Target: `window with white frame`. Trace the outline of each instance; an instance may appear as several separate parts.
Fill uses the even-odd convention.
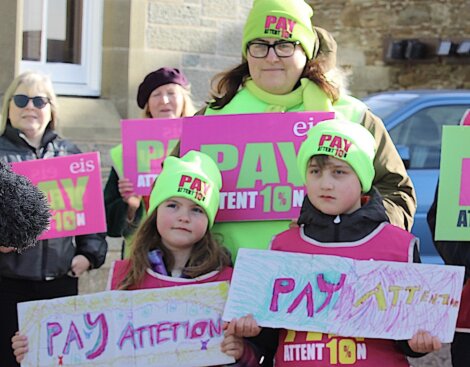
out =
[[[102,29],[103,19],[102,14],[103,0],[24,0],[23,15],[23,36],[22,59],[20,65],[20,70],[40,70],[51,76],[57,95],[100,96],[102,37]]]

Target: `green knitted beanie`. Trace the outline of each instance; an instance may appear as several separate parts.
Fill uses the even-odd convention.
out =
[[[302,144],[298,154],[297,160],[298,168],[305,183],[306,179],[306,172],[309,161],[312,156],[321,155],[328,155],[346,162],[352,167],[361,182],[362,192],[368,192],[371,188],[375,173],[373,162],[375,155],[375,140],[371,133],[364,127],[357,123],[352,122],[345,120],[333,119],[320,122],[309,130],[306,140]]]
[[[153,188],[150,196],[148,213],[149,215],[164,201],[172,197],[182,197],[193,201],[204,209],[209,221],[209,228],[212,227],[219,205],[219,193],[222,186],[222,179],[221,174],[215,162],[207,155],[203,153],[195,151],[190,151],[181,158],[169,156],[165,159],[162,171],[158,177]]]
[[[242,54],[246,59],[248,42],[258,38],[269,38],[285,39],[300,42],[306,54],[308,59],[312,59],[316,36],[311,21],[313,10],[304,0],[254,0],[252,9],[249,14],[243,30],[242,49]]]

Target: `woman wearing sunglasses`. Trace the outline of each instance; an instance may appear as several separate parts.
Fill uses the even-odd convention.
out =
[[[69,296],[78,294],[78,277],[89,269],[100,267],[104,262],[107,250],[107,245],[104,234],[80,235],[82,236],[60,238],[38,241],[36,245],[19,254],[16,252],[0,253],[0,358],[2,367],[19,366],[16,362],[11,347],[11,338],[18,329],[16,305],[20,302]],[[0,161],[13,162],[49,158],[81,153],[73,143],[58,136],[55,130],[57,126],[57,99],[49,77],[35,72],[25,72],[14,79],[6,91],[3,99],[2,114],[0,122]]]

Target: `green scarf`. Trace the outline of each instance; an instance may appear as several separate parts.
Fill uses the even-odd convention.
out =
[[[324,91],[313,82],[306,78],[300,79],[301,85],[290,93],[282,95],[276,95],[268,93],[260,88],[250,79],[245,82],[246,89],[256,97],[262,101],[268,104],[265,112],[285,112],[302,103],[305,111],[332,111],[333,109],[332,103]]]

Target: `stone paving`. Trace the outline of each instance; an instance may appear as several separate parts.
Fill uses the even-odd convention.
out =
[[[437,352],[431,353],[421,358],[416,359],[410,358],[409,360],[412,366],[413,367],[452,367],[450,353],[450,344],[445,344],[441,350]]]

